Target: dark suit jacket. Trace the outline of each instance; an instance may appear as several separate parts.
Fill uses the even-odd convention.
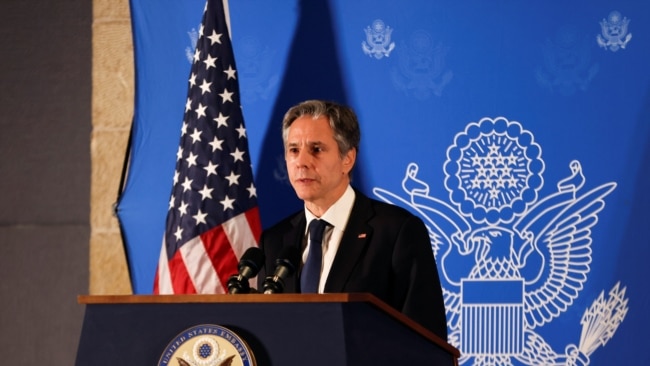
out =
[[[445,340],[447,339],[446,319],[442,291],[428,233],[422,221],[403,208],[371,199],[356,190],[356,198],[346,227],[324,288],[325,293],[370,293],[419,323]],[[304,210],[288,217],[262,233],[260,245],[266,257],[265,266],[258,276],[258,289],[262,290],[265,277],[272,274],[276,266],[275,262],[284,246],[295,246],[300,252],[306,225]],[[299,292],[299,273],[295,273],[286,279],[284,293]]]

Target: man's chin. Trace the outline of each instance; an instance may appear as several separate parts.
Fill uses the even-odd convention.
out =
[[[314,193],[312,190],[301,188],[296,189],[294,186],[294,188],[295,192],[298,198],[304,201],[308,202],[314,199],[315,197]]]
[[[307,201],[311,201],[313,197],[313,195],[306,193],[302,193],[296,192],[297,196],[300,200]]]

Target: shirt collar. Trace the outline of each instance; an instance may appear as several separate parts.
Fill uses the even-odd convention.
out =
[[[344,193],[320,218],[327,222],[335,228],[342,231],[347,223],[355,198],[355,193],[353,188],[349,185]],[[306,227],[307,229],[312,219],[317,219],[318,218],[314,215],[305,207],[306,223]]]

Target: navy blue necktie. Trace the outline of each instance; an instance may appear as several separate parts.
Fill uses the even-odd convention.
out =
[[[309,233],[310,243],[308,256],[302,270],[300,281],[301,281],[301,293],[318,293],[318,287],[320,279],[322,263],[322,241],[325,228],[328,224],[326,221],[318,219],[313,219],[309,225]]]

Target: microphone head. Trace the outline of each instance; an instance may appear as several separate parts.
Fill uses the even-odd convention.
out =
[[[299,266],[300,262],[300,255],[298,249],[292,246],[287,246],[282,248],[278,257],[275,262],[276,266],[274,274],[266,278],[263,285],[263,290],[265,294],[282,293],[284,290],[284,279],[293,274]]]
[[[293,246],[285,246],[281,251],[276,262],[276,267],[285,267],[287,271],[287,277],[293,274],[299,266],[300,262],[300,254],[297,248]]]
[[[260,270],[264,264],[265,256],[263,252],[260,248],[256,247],[249,247],[242,256],[240,260],[238,265],[238,269],[241,274],[245,273],[247,278],[251,278],[257,275]]]

